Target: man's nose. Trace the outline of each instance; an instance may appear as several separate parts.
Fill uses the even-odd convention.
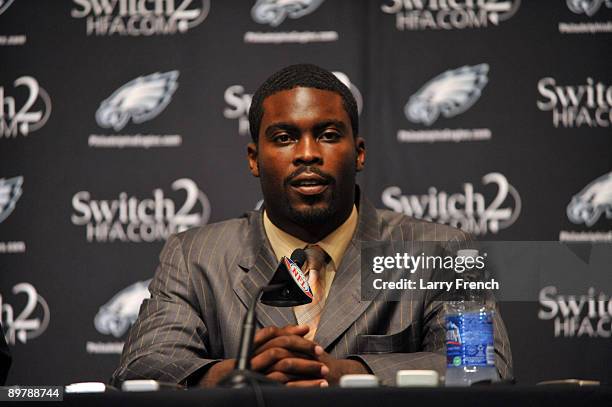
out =
[[[311,135],[305,135],[301,137],[296,146],[294,161],[294,165],[313,164],[322,164],[322,159],[319,143],[317,143],[316,139]]]

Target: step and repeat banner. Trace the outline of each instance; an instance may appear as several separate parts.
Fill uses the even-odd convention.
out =
[[[517,0],[66,0],[60,1],[0,0],[0,316],[14,358],[9,384],[55,384],[91,380],[106,381],[118,363],[123,342],[147,290],[161,248],[170,234],[195,226],[235,217],[255,208],[262,198],[258,182],[247,172],[246,151],[250,97],[264,79],[284,65],[301,62],[315,63],[332,71],[350,88],[359,104],[362,133],[367,145],[367,164],[359,180],[367,196],[378,207],[460,227],[482,240],[525,240],[587,242],[612,242],[612,0],[521,1]],[[578,377],[612,382],[612,371],[607,363],[612,357],[612,293],[596,285],[575,296],[550,283],[539,287],[539,299],[501,304],[513,348],[516,377],[522,384],[557,378]]]

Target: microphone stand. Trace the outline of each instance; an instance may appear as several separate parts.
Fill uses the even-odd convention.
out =
[[[258,302],[279,307],[286,307],[300,305],[310,302],[312,297],[308,297],[303,287],[297,285],[298,281],[292,273],[297,273],[304,278],[300,268],[306,260],[306,255],[303,249],[296,249],[288,260],[285,256],[272,278],[267,285],[259,288],[254,296],[245,316],[243,322],[236,366],[232,372],[220,381],[219,386],[235,388],[244,388],[250,386],[257,387],[261,385],[280,385],[279,383],[268,378],[264,375],[251,370],[251,359],[253,352],[253,343],[256,326],[256,307]],[[268,298],[261,299],[268,292]]]
[[[278,383],[257,372],[251,371],[251,360],[254,335],[255,331],[256,307],[263,293],[281,289],[286,285],[285,284],[273,284],[262,287],[256,293],[244,318],[243,323],[237,360],[236,367],[230,374],[220,381],[219,385],[224,387],[239,388],[243,388],[254,384],[263,385],[279,385]]]

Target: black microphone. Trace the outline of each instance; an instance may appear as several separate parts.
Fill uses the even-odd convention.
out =
[[[263,292],[259,301],[266,305],[277,307],[292,307],[306,304],[311,302],[313,297],[312,292],[306,278],[301,269],[306,260],[306,252],[302,249],[297,249],[293,251],[290,259],[283,257],[275,273],[269,282],[267,286],[263,288]]]
[[[226,387],[241,388],[253,383],[273,385],[277,383],[258,373],[251,371],[251,361],[253,342],[255,332],[256,306],[259,301],[267,305],[279,307],[291,307],[312,302],[312,292],[304,275],[301,268],[306,260],[306,255],[303,249],[295,249],[290,258],[283,257],[280,262],[273,276],[266,286],[260,287],[253,299],[243,321],[237,362],[235,370],[223,379],[219,384]]]

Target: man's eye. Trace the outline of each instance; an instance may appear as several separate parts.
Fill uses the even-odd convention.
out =
[[[274,142],[281,143],[286,143],[291,141],[291,137],[287,134],[280,134],[273,137]]]
[[[323,140],[331,141],[336,140],[339,138],[340,138],[340,134],[334,131],[327,131],[323,133],[322,133],[320,137]]]

